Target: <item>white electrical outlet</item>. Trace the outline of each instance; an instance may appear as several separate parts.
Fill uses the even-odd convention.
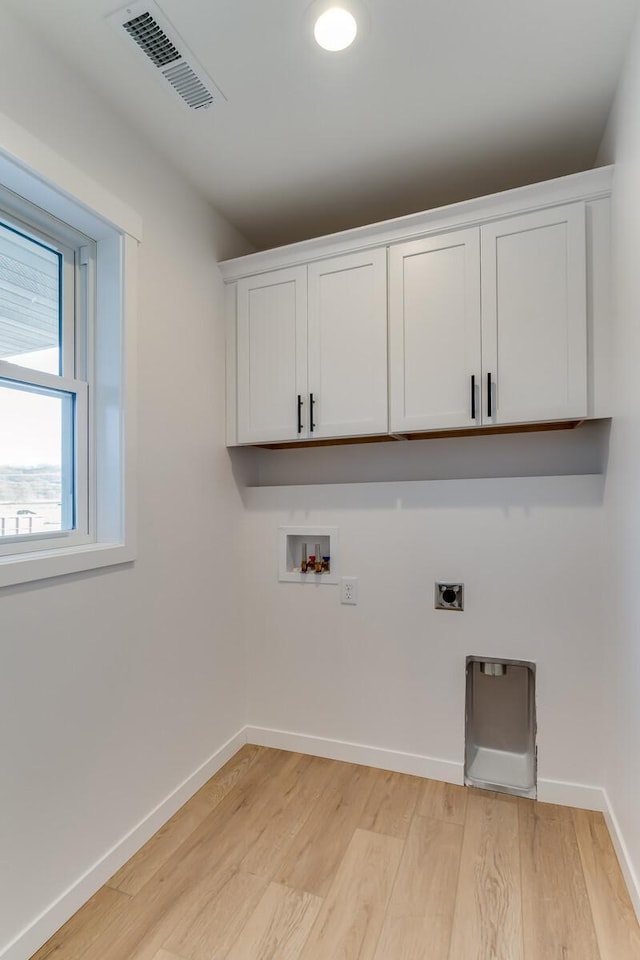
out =
[[[341,580],[340,603],[344,604],[355,605],[358,603],[358,579],[353,577],[343,577]]]

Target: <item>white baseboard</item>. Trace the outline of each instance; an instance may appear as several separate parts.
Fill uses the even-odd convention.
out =
[[[603,812],[606,810],[606,799],[604,790],[598,787],[562,781],[538,779],[537,799],[542,802],[551,803],[563,806],[569,806],[581,809]]]
[[[28,960],[114,873],[213,775],[247,742],[244,728],[225,743],[195,771],[162,801],[51,904],[24,930],[0,951],[0,960]]]
[[[436,758],[339,740],[332,740],[315,736],[268,728],[248,726],[244,730],[247,742],[257,745],[291,751],[383,769],[458,784],[463,784],[463,764]]]
[[[606,806],[604,813],[605,819],[620,866],[623,874],[638,921],[640,922],[640,880],[633,865],[629,852],[608,794],[604,791]]]

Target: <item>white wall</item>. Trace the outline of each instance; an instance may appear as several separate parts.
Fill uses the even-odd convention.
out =
[[[602,476],[569,476],[266,487],[245,491],[247,553],[243,581],[251,597],[247,634],[250,638],[250,720],[252,725],[463,763],[465,657],[470,654],[532,660],[538,665],[539,778],[599,786],[604,778],[601,745],[601,644],[599,561],[602,545]],[[354,607],[339,605],[339,586],[276,582],[277,526],[307,524],[339,527],[341,573],[359,578],[359,604]],[[433,610],[434,580],[464,581],[466,608],[462,614]],[[579,791],[574,801],[589,803],[592,797]],[[545,795],[551,799],[553,785],[546,784]]]
[[[614,193],[614,256],[617,303],[614,336],[614,411],[605,499],[610,558],[607,580],[610,588],[609,617],[603,647],[610,721],[607,733],[608,764],[606,782],[609,798],[627,848],[628,857],[635,874],[637,903],[640,907],[640,591],[640,383],[638,375],[640,359],[640,272],[638,268],[640,245],[640,24],[632,37],[625,71],[619,90],[609,136],[616,162]]]
[[[236,530],[242,507],[224,446],[224,337],[221,313],[221,284],[214,260],[248,251],[242,239],[129,128],[3,9],[0,69],[0,110],[138,211],[144,219],[144,241],[140,251],[138,491],[139,557],[133,566],[0,591],[0,950],[244,724],[243,651],[236,638]]]

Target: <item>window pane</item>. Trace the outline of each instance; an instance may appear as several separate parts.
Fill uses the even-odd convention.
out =
[[[21,534],[53,532],[72,529],[74,525],[73,443],[74,399],[72,394],[44,390],[0,379],[0,539]]]
[[[60,373],[60,350],[61,254],[6,225],[0,223],[0,359],[35,370],[56,374]]]

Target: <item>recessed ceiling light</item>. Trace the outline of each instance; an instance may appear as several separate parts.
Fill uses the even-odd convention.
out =
[[[345,49],[354,42],[357,32],[357,23],[353,15],[346,9],[339,7],[331,7],[317,18],[314,28],[314,36],[316,41],[323,49],[334,52]]]

